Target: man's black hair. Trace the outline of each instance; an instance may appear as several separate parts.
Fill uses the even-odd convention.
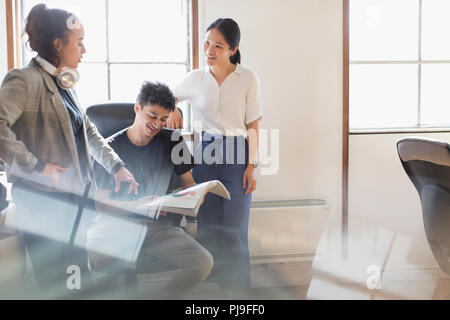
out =
[[[175,111],[175,98],[172,93],[168,86],[159,82],[155,82],[147,81],[142,84],[139,94],[138,93],[137,101],[142,108],[148,105],[153,105],[157,104],[170,111]]]

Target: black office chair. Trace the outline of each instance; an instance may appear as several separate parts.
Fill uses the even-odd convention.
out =
[[[87,108],[86,113],[88,117],[96,126],[100,134],[106,138],[132,125],[135,117],[134,107],[134,103],[105,103],[91,106]],[[169,265],[154,257],[141,252],[136,263],[136,269],[131,269],[125,266],[120,260],[106,266],[95,271],[106,273],[125,274],[125,290],[130,294],[135,294],[137,291],[137,274],[153,273],[174,270],[174,266]]]
[[[431,249],[434,256],[442,270],[450,275],[450,145],[445,142],[430,139],[410,137],[401,139],[397,143],[397,149],[402,165],[418,192],[421,200],[424,225],[427,238]]]
[[[1,182],[0,184],[0,212],[7,208],[9,205],[8,201],[7,200],[7,189]]]

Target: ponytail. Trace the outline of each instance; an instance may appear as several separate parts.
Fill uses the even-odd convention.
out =
[[[231,56],[230,57],[230,62],[233,64],[241,64],[241,55],[239,49],[237,49],[237,51]]]
[[[58,67],[60,63],[60,59],[58,51],[54,47],[53,40],[57,38],[62,40],[64,44],[67,40],[67,35],[69,31],[67,24],[67,20],[72,14],[64,10],[56,9],[49,9],[46,5],[41,3],[34,6],[29,13],[26,19],[26,23],[25,32],[28,36],[27,43],[32,50],[38,53],[38,55],[48,61],[56,67]]]

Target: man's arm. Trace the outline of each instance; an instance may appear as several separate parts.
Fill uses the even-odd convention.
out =
[[[195,185],[195,182],[192,175],[191,171],[189,171],[184,174],[180,176],[179,177],[179,182],[181,187],[189,187]],[[186,219],[191,220],[195,220],[195,218],[190,217],[186,216]],[[203,205],[205,196],[203,197],[201,201],[200,207],[202,205]]]
[[[113,175],[109,174],[103,166],[96,161],[94,163],[95,178],[98,189],[96,189],[94,193],[95,201],[95,206],[97,210],[106,212],[109,214],[126,216],[129,212],[136,212],[135,208],[137,204],[136,201],[125,201],[117,200],[117,193],[115,193],[115,180]]]
[[[195,182],[192,175],[191,171],[189,171],[183,174],[178,177],[179,181],[180,188],[181,187],[187,187],[191,186],[195,184]]]

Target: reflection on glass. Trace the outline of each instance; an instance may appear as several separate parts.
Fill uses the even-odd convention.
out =
[[[450,126],[450,93],[449,89],[450,77],[450,64],[428,64],[422,66],[422,97],[421,120],[422,124],[426,126]]]
[[[185,76],[186,70],[186,65],[169,65],[165,64],[143,65],[128,65],[111,65],[111,99],[116,101],[133,102],[135,101],[143,81],[158,81],[166,84],[171,88],[181,80]]]
[[[418,60],[418,24],[419,0],[352,0],[350,3],[350,60]]]
[[[350,72],[350,129],[357,129],[380,128],[399,127],[411,127],[417,125],[418,95],[418,65],[389,65],[351,65]]]
[[[450,60],[450,21],[449,17],[450,9],[450,0],[427,0],[423,1],[422,18],[423,23],[422,30],[422,58],[425,60]]]
[[[108,96],[107,65],[104,63],[81,63],[79,66],[80,80],[75,88],[80,102],[81,108],[85,109],[91,105],[99,103],[103,103],[108,100]]]
[[[85,44],[87,52],[84,56],[83,61],[106,61],[106,24],[105,1],[77,0],[78,1],[68,0],[24,0],[23,14],[25,19],[33,6],[39,3],[45,3],[50,8],[54,8],[66,10],[75,14],[79,17],[83,25],[85,32]],[[25,63],[26,63],[35,55],[26,52]],[[22,28],[26,28],[24,24]]]
[[[175,0],[129,0],[125,1],[121,0],[109,0],[109,25],[110,33],[115,36],[110,38],[110,55],[111,61],[116,62],[132,61],[139,62],[157,61],[158,62],[186,62],[188,52],[186,47],[187,41],[187,24],[185,11],[186,7],[185,1]]]

